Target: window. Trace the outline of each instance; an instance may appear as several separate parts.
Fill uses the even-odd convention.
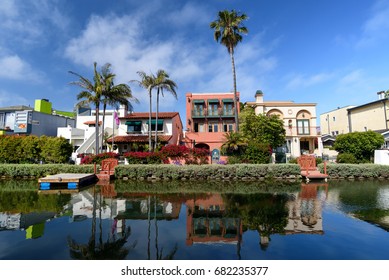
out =
[[[200,103],[201,104],[194,104],[194,107],[193,116],[204,116],[204,105]]]
[[[127,129],[127,133],[135,133],[133,134],[139,133],[137,134],[141,133],[141,128],[142,122],[140,121],[126,121]]]
[[[234,127],[234,124],[232,123],[224,123],[223,126],[223,132],[229,132],[233,131]]]
[[[159,119],[158,120],[157,127],[157,131],[163,131],[163,125],[164,121]],[[154,131],[155,131],[156,125],[156,120],[152,120],[151,123],[151,130]],[[149,125],[149,121],[148,121],[145,123]]]
[[[208,128],[208,132],[218,132],[218,123],[209,123]]]
[[[227,116],[231,116],[234,115],[233,108],[233,104],[231,103],[224,103],[223,106],[223,115]]]
[[[209,108],[208,115],[211,116],[217,116],[218,114],[218,104],[216,103],[211,103],[210,105],[209,103]]]
[[[205,132],[204,125],[204,123],[194,123],[194,131],[197,132]]]
[[[309,120],[297,120],[297,133],[300,135],[309,135],[310,133],[310,131]]]
[[[334,115],[333,119],[334,123],[336,121],[336,117]]]

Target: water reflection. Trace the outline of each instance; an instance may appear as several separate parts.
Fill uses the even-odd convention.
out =
[[[164,182],[160,184],[143,182],[143,189],[141,184],[124,186],[123,182],[98,185],[81,192],[69,194],[38,194],[36,190],[21,190],[7,187],[0,191],[0,239],[5,236],[10,244],[22,244],[20,251],[13,252],[12,257],[0,253],[0,258],[22,258],[25,252],[33,244],[24,244],[18,235],[1,235],[2,232],[25,232],[24,239],[49,240],[56,243],[59,251],[67,247],[68,256],[58,255],[58,259],[161,259],[216,258],[237,259],[270,257],[279,254],[285,258],[293,258],[292,254],[278,250],[281,244],[291,244],[287,236],[305,236],[304,243],[312,237],[317,236],[312,242],[317,243],[319,237],[325,239],[328,246],[337,241],[336,231],[341,228],[347,216],[338,224],[326,224],[326,217],[333,209],[389,231],[389,186],[384,182],[355,182],[351,184],[346,182],[273,185],[260,185],[253,183],[247,183],[240,188],[239,183],[226,185],[223,191],[216,187],[217,191],[202,191],[200,184],[198,192],[193,182],[181,187]],[[40,258],[54,258],[43,255],[47,249],[41,244]],[[381,241],[377,246],[389,246],[388,241]],[[327,252],[323,249],[323,258],[330,258],[334,255],[326,256]],[[62,234],[52,234],[56,230],[60,230]],[[251,245],[256,240],[257,247]]]

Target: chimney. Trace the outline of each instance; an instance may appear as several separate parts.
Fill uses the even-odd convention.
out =
[[[378,99],[379,100],[381,100],[385,98],[385,91],[379,91],[378,93],[377,91]]]
[[[256,103],[263,103],[263,92],[261,90],[257,90],[255,95]]]

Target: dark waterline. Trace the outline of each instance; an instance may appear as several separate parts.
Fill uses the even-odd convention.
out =
[[[331,181],[327,183],[312,184],[269,182],[212,182],[162,182],[156,183],[120,181],[107,185],[93,186],[79,193],[67,194],[38,194],[36,181],[0,181],[0,260],[15,260],[120,259],[145,260],[149,259],[204,260],[266,259],[273,260],[343,260],[370,260],[389,259],[389,181]]]

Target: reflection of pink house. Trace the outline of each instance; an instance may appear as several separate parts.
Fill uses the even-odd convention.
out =
[[[237,217],[233,217],[226,215],[225,205],[222,196],[219,194],[212,194],[205,198],[195,198],[187,200],[185,204],[187,208],[186,233],[186,243],[189,247],[195,243],[222,243],[237,244],[242,241],[243,227],[241,219]]]
[[[184,140],[186,146],[200,148],[205,148],[211,151],[214,149],[220,149],[225,140],[224,135],[227,132],[236,130],[235,126],[233,93],[186,93],[186,125],[187,129]],[[239,113],[239,102],[237,102]],[[239,101],[239,93],[237,93],[238,99]]]
[[[114,152],[124,153],[129,151],[146,150],[149,142],[148,132],[149,122],[149,113],[129,113],[122,117],[119,117],[120,123],[118,129],[115,129],[115,135],[113,139],[113,143],[118,147]],[[156,114],[152,113],[151,127],[152,133],[152,142],[154,142],[155,132],[155,128],[157,128],[157,141],[163,145],[172,144],[178,145],[182,139],[182,124],[180,116],[178,112],[160,112],[158,115],[158,120],[156,120]],[[112,143],[112,137],[110,138],[108,143]]]

